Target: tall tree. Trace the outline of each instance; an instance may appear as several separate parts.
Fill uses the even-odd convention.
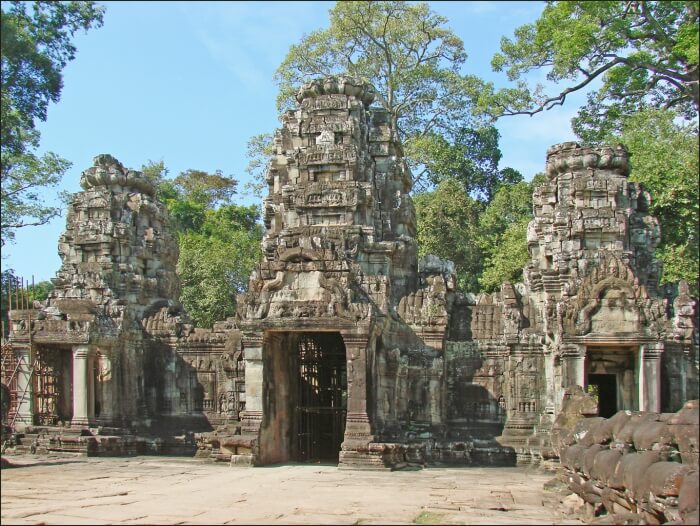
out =
[[[274,153],[273,135],[269,133],[264,133],[253,136],[248,140],[246,150],[246,156],[248,160],[248,164],[245,170],[251,177],[251,180],[245,184],[244,191],[258,197],[262,197],[262,191],[267,185],[264,178],[268,161]]]
[[[179,258],[177,266],[177,273],[181,282],[181,302],[198,327],[211,327],[215,321],[224,319],[235,312],[237,294],[245,290],[250,273],[261,256],[260,243],[263,231],[258,206],[239,206],[232,202],[236,192],[237,182],[233,177],[225,176],[218,170],[212,173],[193,169],[186,170],[173,179],[167,178],[168,170],[162,161],[148,161],[142,168],[143,173],[156,185],[158,198],[166,204],[172,223],[178,234]]]
[[[463,128],[458,130],[450,140],[441,135],[432,133],[418,137],[410,142],[409,149],[414,155],[414,160],[417,167],[416,180],[436,185],[448,179],[452,179],[460,183],[464,192],[477,199],[490,202],[499,186],[514,184],[522,180],[522,174],[511,168],[498,169],[502,154],[498,144],[500,135],[495,127],[489,126],[476,129]],[[420,189],[425,190],[425,184]]]
[[[597,2],[583,1],[548,2],[540,18],[534,23],[518,27],[513,40],[504,37],[501,42],[501,52],[493,56],[492,65],[495,71],[506,70],[510,80],[518,81],[516,87],[494,91],[492,84],[486,84],[480,96],[480,106],[489,109],[494,116],[537,113],[563,104],[570,93],[592,87],[594,81],[601,80],[602,86],[590,95],[588,104],[573,122],[576,133],[587,142],[597,142],[612,131],[619,131],[623,117],[643,107],[672,108],[690,118],[697,116],[699,103],[698,38],[698,1],[641,1]],[[566,85],[557,93],[548,94],[542,85],[530,86],[525,79],[528,74],[539,69],[547,70],[547,80]]]
[[[46,121],[49,102],[58,102],[63,85],[62,70],[75,56],[76,48],[71,39],[78,30],[102,26],[104,8],[90,1],[51,2],[47,1],[27,2],[10,1],[2,3],[0,17],[1,53],[0,168],[2,183],[1,241],[3,245],[14,238],[14,230],[25,226],[44,224],[60,213],[58,208],[43,204],[37,192],[46,187],[55,186],[71,164],[50,152],[39,158],[33,151],[39,146],[40,133],[36,130],[36,121]]]
[[[208,210],[200,231],[191,230],[180,233],[179,238],[180,255],[177,270],[182,285],[181,300],[185,308],[199,327],[211,327],[215,321],[224,319],[234,314],[236,307],[236,296],[247,288],[249,275],[261,257],[260,242],[262,238],[262,226],[259,222],[259,209],[255,206],[247,207],[229,204],[214,210]]]
[[[421,193],[415,196],[414,200],[417,222],[417,238],[420,256],[431,254],[454,261],[459,289],[467,291],[477,291],[479,287],[478,279],[483,267],[483,252],[478,243],[478,219],[484,208],[484,204],[470,197],[463,189],[460,182],[452,178],[447,178],[439,183],[434,190]]]
[[[291,106],[296,89],[311,78],[344,73],[370,81],[377,90],[377,102],[390,113],[393,133],[406,147],[410,141],[431,133],[448,138],[459,129],[473,127],[469,93],[482,83],[475,77],[462,75],[459,71],[466,59],[462,41],[446,26],[448,20],[432,11],[426,2],[380,1],[337,2],[330,12],[330,28],[312,32],[291,48],[274,76],[280,87],[278,103],[281,110]],[[409,160],[416,155],[415,146],[409,153]]]
[[[520,181],[516,184],[500,186],[493,199],[479,218],[477,244],[481,249],[484,256],[483,269],[478,278],[479,290],[494,292],[505,281],[515,282],[521,279],[523,268],[529,259],[526,237],[528,223],[533,218],[532,203],[533,189],[545,179],[544,174],[537,174],[531,182]]]

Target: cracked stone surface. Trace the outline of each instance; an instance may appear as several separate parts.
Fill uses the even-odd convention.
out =
[[[10,462],[20,467],[2,470],[1,524],[398,524],[584,524],[577,517],[565,514],[560,494],[544,491],[543,485],[552,474],[521,468],[433,468],[416,471],[377,472],[342,471],[331,465],[280,465],[262,468],[240,469],[181,458],[146,457],[128,458],[47,458],[13,457]]]

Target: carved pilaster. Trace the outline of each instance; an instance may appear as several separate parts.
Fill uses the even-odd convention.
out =
[[[347,361],[348,395],[346,425],[340,456],[340,464],[356,464],[357,454],[368,454],[370,443],[374,440],[371,423],[367,410],[367,347],[369,339],[367,335],[341,332],[346,349]]]
[[[642,361],[640,373],[640,409],[646,411],[657,412],[661,412],[661,361],[664,351],[664,344],[660,342],[642,345],[639,352],[642,356]]]

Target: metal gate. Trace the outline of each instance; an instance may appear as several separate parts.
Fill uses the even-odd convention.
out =
[[[37,352],[37,360],[34,372],[35,414],[34,419],[37,425],[56,425],[61,418],[60,409],[60,399],[62,395],[60,385],[60,376],[63,371],[63,354],[60,350],[40,348]]]
[[[345,347],[341,335],[337,333],[304,333],[299,338],[297,358],[299,375],[296,412],[298,435],[297,444],[298,460],[304,462],[330,461],[337,462],[344,434],[347,406],[347,381]]]

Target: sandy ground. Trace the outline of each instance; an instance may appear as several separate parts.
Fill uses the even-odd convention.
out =
[[[100,458],[5,457],[18,466],[1,471],[1,524],[12,524],[584,524],[575,517],[564,515],[559,494],[542,490],[544,484],[553,474],[522,468],[430,468],[413,471],[379,472],[346,471],[330,465],[284,465],[255,468],[234,468],[224,464],[211,464],[200,460],[166,457]]]

